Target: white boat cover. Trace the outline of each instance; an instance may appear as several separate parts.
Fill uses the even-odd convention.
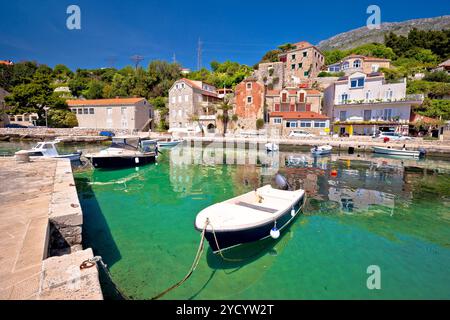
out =
[[[215,204],[205,209],[198,214],[195,223],[196,227],[201,230],[205,227],[205,223],[208,218],[215,231],[227,231],[251,228],[275,220],[288,210],[290,211],[292,207],[304,194],[304,190],[288,191],[275,189],[268,185],[256,190],[223,202]],[[212,226],[208,226],[206,230],[212,230]]]

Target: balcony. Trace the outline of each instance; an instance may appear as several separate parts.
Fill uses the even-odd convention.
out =
[[[368,100],[364,99],[358,100],[353,100],[339,101],[334,104],[337,106],[346,106],[363,105],[386,104],[392,104],[406,102],[410,102],[416,104],[421,104],[424,100],[424,95],[418,94],[415,95],[408,95],[407,94],[405,98],[395,99],[372,99]]]

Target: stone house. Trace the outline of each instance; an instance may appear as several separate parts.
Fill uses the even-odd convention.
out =
[[[337,63],[328,66],[327,68],[328,72],[344,72],[346,76],[356,72],[362,72],[368,74],[375,72],[378,72],[380,68],[390,68],[391,64],[391,60],[387,59],[371,57],[364,56],[360,55],[353,54],[346,57]]]
[[[447,60],[440,64],[434,69],[432,70],[433,72],[444,71],[450,74],[450,59]]]
[[[149,102],[144,98],[117,98],[113,99],[79,100],[67,100],[67,103],[72,112],[77,116],[78,123],[80,128],[103,129],[122,129],[131,131],[148,131],[153,129],[153,108]]]
[[[257,119],[264,119],[264,85],[257,81],[256,77],[249,77],[236,86],[235,91],[235,105],[234,114],[238,116],[237,127],[244,129],[256,130],[256,123]]]
[[[322,52],[316,47],[305,41],[294,44],[295,48],[279,55],[279,59],[284,65],[284,86],[295,86],[303,82],[302,81],[317,77],[325,63],[325,58]]]
[[[379,131],[394,131],[407,134],[411,110],[416,105],[420,105],[423,101],[423,96],[417,95],[406,95],[406,79],[402,79],[396,82],[387,82],[382,73],[372,73],[368,74],[361,72],[355,72],[353,74],[339,78],[334,85],[326,89],[324,101],[325,109],[334,124],[334,132],[339,134],[360,135],[371,135]]]
[[[283,62],[273,62],[269,63],[263,63],[259,64],[258,69],[254,74],[257,79],[257,81],[261,83],[266,85],[269,90],[281,90],[283,87],[285,79],[284,78],[285,67]]]
[[[174,83],[169,92],[169,120],[170,132],[209,132],[214,132],[217,127],[216,118],[216,107],[222,100],[219,96],[214,86],[200,81],[196,81],[183,78]]]
[[[322,109],[322,93],[318,90],[302,87],[290,88],[288,87],[282,90],[268,90],[266,96],[266,101],[268,112],[273,112],[277,111],[286,112],[299,112],[310,111],[318,113],[321,113]]]

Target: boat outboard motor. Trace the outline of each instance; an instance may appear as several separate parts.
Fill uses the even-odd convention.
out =
[[[275,181],[278,187],[283,190],[292,190],[292,189],[288,182],[286,178],[280,174],[277,174],[275,177]]]
[[[426,156],[427,152],[424,148],[419,148],[419,157],[422,158]]]

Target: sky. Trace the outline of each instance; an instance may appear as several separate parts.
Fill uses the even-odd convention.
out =
[[[73,70],[81,68],[123,67],[132,63],[130,58],[134,55],[144,56],[143,66],[156,59],[171,61],[175,60],[187,68],[196,69],[198,40],[202,40],[202,65],[208,67],[211,61],[236,61],[253,66],[268,51],[282,44],[306,41],[314,44],[340,33],[364,26],[369,15],[366,11],[368,6],[374,4],[380,6],[382,22],[395,22],[411,19],[440,16],[450,14],[450,0],[395,0],[341,0],[303,1],[297,0],[281,1],[227,0],[219,1],[187,0],[183,1],[167,0],[38,0],[0,0],[0,59],[10,59],[14,61],[32,60],[49,65],[64,64]],[[81,12],[81,30],[69,30],[65,23],[69,16],[66,12],[69,5],[79,5]]]

